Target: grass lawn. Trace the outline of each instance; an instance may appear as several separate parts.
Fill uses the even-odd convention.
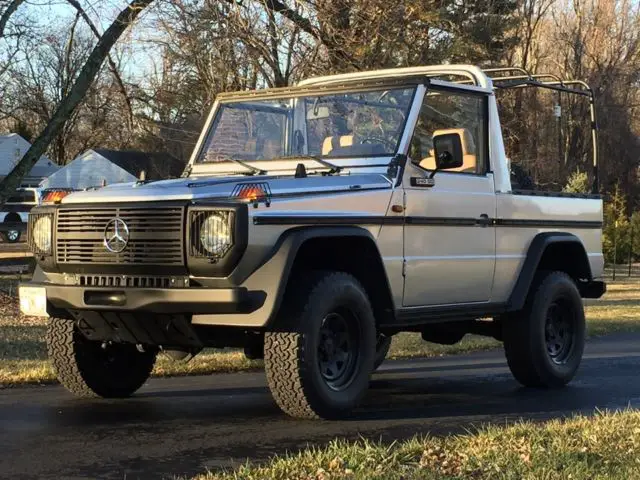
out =
[[[24,317],[19,312],[15,296],[15,277],[0,276],[0,387],[14,384],[53,382],[55,378],[48,361],[44,341],[46,326],[42,319]],[[640,281],[630,282],[619,281],[608,285],[608,292],[602,300],[588,301],[586,309],[589,335],[598,335],[622,331],[640,331]],[[262,367],[262,362],[247,360],[241,351],[231,349],[225,350],[207,349],[187,363],[174,362],[161,355],[155,367],[154,375],[183,375],[255,369]],[[389,357],[396,358],[439,356],[500,347],[500,343],[492,339],[469,335],[456,345],[447,346],[424,342],[418,333],[403,333],[394,337]]]
[[[593,417],[577,416],[564,421],[556,420],[541,424],[522,422],[508,427],[488,426],[470,434],[438,438],[422,437],[389,445],[375,444],[365,441],[353,443],[334,441],[328,447],[308,449],[296,455],[275,458],[263,466],[247,465],[229,473],[211,473],[197,477],[197,480],[310,479],[324,480],[335,479],[423,479],[427,480],[444,479],[495,480],[502,479],[535,480],[570,479],[575,480],[600,479],[623,480],[640,478],[640,411],[628,410],[614,413],[599,413]]]

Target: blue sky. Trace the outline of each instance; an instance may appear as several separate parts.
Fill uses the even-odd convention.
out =
[[[123,75],[134,81],[142,80],[157,58],[156,52],[150,51],[151,46],[135,40],[148,33],[153,11],[143,13],[131,32],[133,38],[127,37],[121,39],[116,48],[121,50],[125,49],[131,54],[126,56],[127,62],[123,67]],[[19,7],[43,26],[60,26],[71,23],[77,11],[64,0],[32,0]],[[81,4],[96,26],[102,31],[106,30],[120,11],[129,2],[122,0],[79,0]]]

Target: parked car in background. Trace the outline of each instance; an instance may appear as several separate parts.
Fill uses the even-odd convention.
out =
[[[77,190],[69,188],[54,188],[44,189],[37,187],[23,187],[16,190],[15,194],[11,196],[5,204],[0,207],[0,232],[5,242],[14,243],[18,242],[22,239],[27,229],[28,216],[31,209],[45,201],[50,202]]]
[[[28,215],[31,209],[40,203],[41,195],[40,189],[36,188],[19,188],[0,209],[0,231],[5,242],[14,243],[19,241],[26,230]]]

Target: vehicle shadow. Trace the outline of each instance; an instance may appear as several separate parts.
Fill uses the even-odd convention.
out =
[[[522,387],[508,372],[490,375],[474,375],[474,371],[469,371],[469,375],[455,376],[456,368],[450,368],[451,376],[446,376],[446,371],[442,368],[443,376],[432,375],[437,371],[422,370],[427,375],[423,378],[394,378],[389,380],[377,375],[371,385],[372,392],[364,406],[355,413],[351,420],[360,421],[384,419],[395,420],[416,418],[429,419],[460,417],[480,418],[485,417],[493,418],[502,416],[545,417],[563,416],[568,412],[593,411],[596,407],[601,409],[623,407],[630,403],[640,403],[640,383],[635,381],[635,373],[640,366],[639,358],[623,357],[613,361],[602,359],[585,359],[575,379],[562,389],[539,389]],[[598,369],[597,377],[590,372]],[[484,368],[496,367],[494,363]]]
[[[407,424],[419,420],[432,420],[449,424],[465,424],[471,421],[500,421],[506,417],[543,418],[561,417],[574,412],[592,411],[596,408],[602,409],[624,407],[630,402],[640,403],[640,382],[635,381],[640,362],[638,357],[621,357],[612,362],[608,359],[585,359],[578,375],[571,384],[560,390],[544,390],[524,388],[519,385],[504,366],[498,369],[495,362],[480,363],[459,370],[454,366],[447,369],[426,367],[393,371],[374,375],[370,389],[362,405],[343,422],[329,422],[350,430],[349,423],[359,431],[376,428],[381,420],[384,425]],[[205,377],[212,380],[202,380],[202,387],[144,392],[125,400],[68,400],[57,404],[54,408],[67,407],[67,415],[57,417],[55,421],[70,424],[118,426],[133,423],[157,430],[176,421],[190,423],[215,422],[227,424],[241,424],[247,420],[275,422],[301,422],[287,416],[278,409],[262,380],[250,380],[251,385],[216,388],[214,377]],[[306,429],[327,429],[327,422],[309,421]]]

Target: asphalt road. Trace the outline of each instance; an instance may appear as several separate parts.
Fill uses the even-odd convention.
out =
[[[133,398],[122,401],[90,401],[74,399],[59,386],[14,388],[0,391],[0,478],[111,478],[116,479],[171,478],[175,475],[190,475],[210,469],[231,467],[248,459],[261,460],[274,454],[299,449],[308,444],[320,445],[335,437],[355,439],[359,436],[387,441],[417,434],[458,432],[483,422],[503,422],[521,418],[542,419],[565,416],[577,411],[592,413],[595,407],[606,409],[640,405],[640,335],[624,334],[591,341],[578,376],[568,387],[559,391],[544,392],[520,388],[508,372],[501,352],[489,352],[441,359],[387,362],[375,376],[366,403],[347,422],[301,421],[289,418],[279,411],[269,395],[263,372],[152,380]]]

